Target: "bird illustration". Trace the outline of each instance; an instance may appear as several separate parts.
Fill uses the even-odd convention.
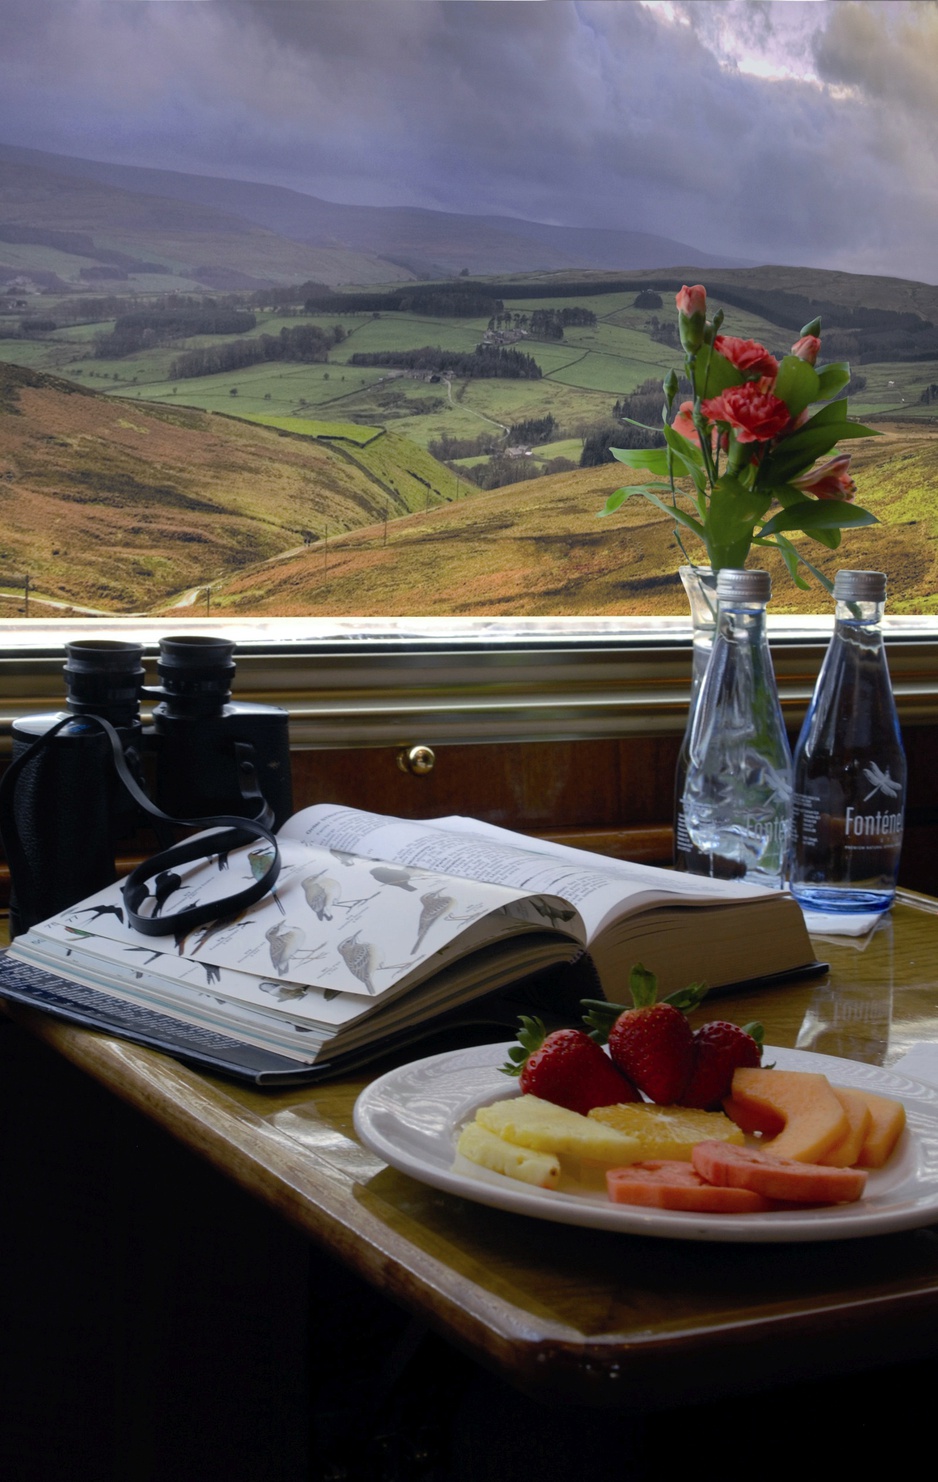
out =
[[[121,925],[124,920],[122,907],[118,905],[99,904],[88,907],[79,909],[75,914],[93,913],[93,919],[97,920],[101,916],[109,914],[113,915]]]
[[[303,879],[301,883],[307,903],[320,921],[327,920],[332,920],[332,916],[326,908],[333,901],[335,893],[339,890],[338,882],[329,878],[322,879],[324,872],[320,871],[317,875],[309,876]]]
[[[370,874],[380,883],[395,886],[409,892],[415,891],[416,887],[411,884],[411,872],[400,867],[384,866],[379,866],[370,870]]]
[[[305,934],[301,929],[294,927],[288,928],[284,922],[268,929],[265,934],[269,947],[271,961],[274,969],[281,977],[286,973],[290,959],[301,947],[305,939]]]
[[[262,881],[268,872],[274,857],[273,852],[269,848],[265,849],[256,849],[249,852],[248,859],[253,878],[258,881]],[[271,895],[281,913],[285,916],[285,910],[275,890],[271,890]]]
[[[421,896],[422,909],[419,920],[417,937],[411,952],[416,953],[419,949],[425,936],[435,922],[453,906],[454,902],[451,897],[443,895],[438,889]]]
[[[157,875],[154,884],[153,894],[155,903],[152,914],[154,917],[159,915],[166,901],[182,884],[181,878],[176,872],[164,871]]]
[[[542,897],[532,897],[531,903],[535,911],[550,922],[552,927],[560,923],[567,923],[577,915],[576,910],[572,908],[563,908],[552,905]]]
[[[148,965],[158,958],[164,955],[159,949],[155,951],[145,947],[139,946],[126,946],[123,950],[134,953],[148,953],[145,961],[144,966]]]
[[[212,938],[229,929],[233,930],[251,924],[248,920],[242,919],[245,913],[239,915],[220,919],[210,923],[201,931],[192,949],[191,955],[194,957],[205,945]]]
[[[309,989],[304,985],[292,983],[280,983],[270,980],[263,980],[257,984],[260,991],[275,998],[280,1002],[296,1000],[305,996]]]
[[[341,941],[338,949],[351,974],[364,984],[368,993],[372,995],[377,991],[371,975],[375,965],[376,952],[373,944],[359,943],[357,931],[354,935]]]
[[[358,856],[336,848],[330,848],[330,853],[341,863],[346,866],[352,866],[358,862]]]

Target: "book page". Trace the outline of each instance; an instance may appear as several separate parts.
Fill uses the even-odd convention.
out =
[[[586,930],[573,905],[537,888],[526,890],[498,882],[452,878],[436,861],[400,869],[346,853],[313,848],[285,837],[281,842],[282,870],[273,891],[235,917],[222,917],[182,936],[144,936],[126,925],[119,883],[55,917],[58,929],[76,934],[94,931],[99,952],[103,939],[111,942],[115,959],[127,961],[131,952],[143,967],[159,953],[188,963],[185,976],[225,967],[273,986],[288,983],[317,987],[321,1003],[340,993],[371,999],[416,983],[480,945],[551,926],[582,942]],[[151,896],[152,910],[170,913],[227,896],[266,870],[270,852],[256,848],[198,862],[177,871],[179,887],[158,904]]]
[[[685,900],[689,903],[719,903],[764,896],[767,892],[760,888],[675,874],[657,868],[623,862],[518,835],[477,820],[458,817],[418,822],[406,821],[324,803],[300,811],[281,828],[279,838],[301,839],[315,847],[328,847],[334,857],[341,859],[344,851],[354,851],[395,866],[438,869],[467,879],[499,883],[530,891],[545,891],[562,897],[576,906],[587,928],[587,941],[592,941],[610,921],[625,913]]]

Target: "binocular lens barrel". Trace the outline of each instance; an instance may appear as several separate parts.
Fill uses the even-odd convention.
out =
[[[68,710],[77,715],[90,713],[102,714],[116,726],[130,726],[137,720],[144,673],[141,644],[107,640],[89,640],[66,644],[67,659],[64,668]]]
[[[235,644],[221,639],[195,636],[161,639],[157,667],[162,686],[160,693],[167,715],[171,717],[219,715],[231,697],[231,682],[236,667],[232,657]]]

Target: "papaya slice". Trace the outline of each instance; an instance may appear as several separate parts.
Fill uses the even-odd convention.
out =
[[[648,1160],[641,1163],[608,1170],[606,1176],[609,1197],[613,1202],[700,1213],[750,1213],[767,1211],[775,1207],[772,1200],[752,1191],[728,1186],[716,1186],[708,1182],[685,1161],[671,1160]]]
[[[834,1204],[857,1201],[862,1195],[867,1181],[866,1171],[856,1169],[824,1166],[776,1156],[762,1149],[742,1148],[718,1140],[699,1143],[693,1150],[692,1166],[701,1177],[716,1185],[753,1191],[767,1198],[791,1203]]]

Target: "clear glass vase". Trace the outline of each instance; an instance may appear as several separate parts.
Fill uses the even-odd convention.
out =
[[[712,649],[717,617],[716,576],[709,566],[686,565],[679,568],[679,574],[689,602],[693,629],[691,689],[687,721],[677,761],[674,800],[674,868],[685,872],[703,873],[705,856],[694,846],[689,836],[684,818],[683,801],[690,737],[696,702]]]

